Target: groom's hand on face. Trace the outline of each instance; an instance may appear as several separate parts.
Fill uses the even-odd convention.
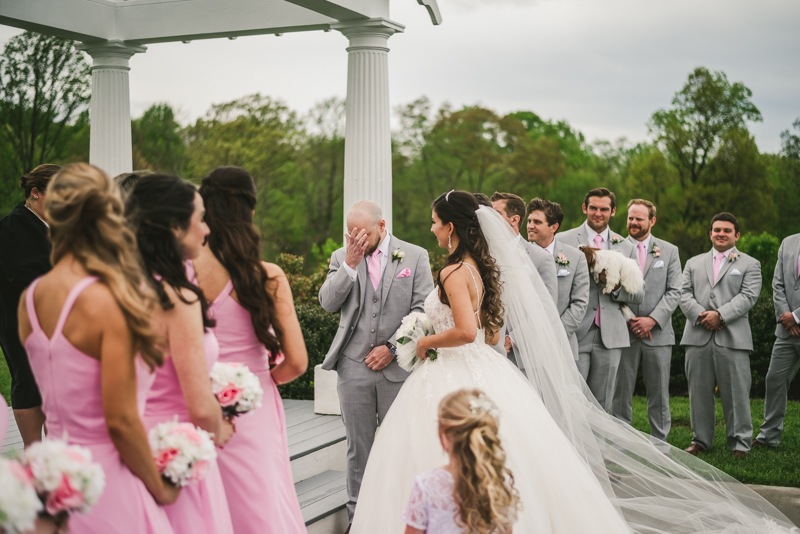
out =
[[[346,251],[345,263],[355,271],[359,264],[363,259],[369,244],[366,230],[364,229],[353,228],[350,234],[345,233]]]
[[[367,356],[365,359],[365,363],[372,371],[379,371],[386,367],[391,361],[393,357],[388,347],[383,345],[373,349]]]

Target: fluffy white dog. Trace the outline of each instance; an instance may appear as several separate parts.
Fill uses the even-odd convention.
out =
[[[605,284],[602,291],[605,295],[612,292],[618,283],[629,293],[636,293],[641,290],[644,285],[643,275],[637,262],[615,251],[595,249],[588,246],[582,246],[581,249],[586,256],[589,269],[593,276],[595,282],[599,284],[601,274],[605,271]],[[620,307],[626,319],[634,318],[633,314],[627,305],[621,303]]]

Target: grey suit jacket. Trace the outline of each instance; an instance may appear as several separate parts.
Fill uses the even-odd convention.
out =
[[[800,318],[800,280],[797,275],[798,265],[798,257],[800,257],[800,234],[793,234],[782,241],[778,254],[778,260],[775,268],[773,282],[773,299],[777,322],[783,313],[792,312]],[[775,336],[785,339],[790,337],[788,332],[779,322],[776,327]]]
[[[424,301],[433,289],[433,281],[427,252],[422,248],[400,240],[392,235],[391,250],[405,252],[402,262],[390,258],[382,277],[383,291],[381,313],[378,329],[378,340],[394,341],[395,333],[403,318],[413,311],[424,312]],[[347,346],[364,304],[365,284],[369,283],[366,270],[366,262],[362,260],[357,269],[357,277],[354,282],[342,266],[345,259],[345,248],[340,248],[332,254],[329,273],[319,292],[319,302],[327,312],[341,311],[340,321],[337,333],[323,362],[322,369],[335,370],[343,349]],[[387,379],[395,382],[404,380],[408,375],[394,360],[382,370]],[[372,350],[366,347],[352,347],[353,351],[365,356]],[[397,278],[397,274],[407,267],[411,271],[409,277]]]
[[[520,242],[523,246],[545,285],[554,303],[558,302],[558,285],[555,266],[551,255],[535,243],[531,243],[521,238]]]
[[[596,310],[600,307],[600,327],[603,344],[609,349],[630,347],[630,337],[627,322],[620,308],[621,303],[634,304],[641,304],[645,296],[645,287],[633,295],[622,288],[616,294],[612,293],[606,294],[602,293],[602,286],[594,281],[590,274],[590,292],[588,309],[577,331],[577,336],[579,340],[588,333],[595,320]],[[589,242],[585,224],[560,234],[557,240],[577,248],[583,245],[594,245]],[[630,241],[612,231],[610,235],[611,239],[610,249],[618,252],[638,262],[638,258],[634,258],[636,251]]]
[[[748,313],[758,299],[762,283],[760,264],[757,260],[739,251],[734,247],[731,251],[739,256],[735,261],[725,261],[720,268],[716,284],[713,280],[713,258],[716,252],[713,248],[708,252],[691,258],[684,268],[680,306],[686,318],[686,325],[680,345],[703,346],[713,337],[716,344],[722,347],[743,350],[753,350],[753,345]],[[717,332],[712,332],[699,325],[698,317],[700,313],[707,310],[717,310],[725,321],[723,329]]]
[[[552,259],[554,263],[559,254],[563,254],[569,262],[566,266],[556,264],[558,287],[558,297],[557,306],[560,317],[569,339],[573,353],[577,358],[578,350],[577,331],[585,317],[588,307],[590,292],[590,277],[585,255],[578,249],[563,243],[556,236]]]
[[[650,244],[650,248],[647,252],[644,277],[645,283],[645,298],[640,305],[630,304],[630,310],[638,317],[651,317],[658,324],[651,330],[652,340],[644,338],[641,342],[650,346],[670,346],[675,344],[675,337],[671,319],[681,300],[682,273],[678,249],[679,248],[652,235]],[[637,240],[629,237],[635,251],[638,260]],[[660,256],[656,258],[652,250],[655,246],[659,247]],[[631,333],[631,343],[638,338]]]

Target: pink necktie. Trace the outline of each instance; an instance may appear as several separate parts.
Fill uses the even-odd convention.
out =
[[[713,268],[714,279],[714,283],[716,283],[721,266],[725,257],[725,253],[719,253],[715,256]]]
[[[638,258],[640,269],[644,275],[646,263],[646,255],[645,246],[643,242],[638,242]]]
[[[376,292],[379,285],[381,277],[381,267],[380,250],[376,249],[376,250],[373,254],[369,256],[368,263],[369,276],[372,282],[373,288]]]
[[[594,247],[599,249],[603,249],[603,240],[602,236],[598,234],[594,238]],[[595,318],[595,325],[600,326],[600,310],[601,312],[599,301],[598,302],[598,306]]]

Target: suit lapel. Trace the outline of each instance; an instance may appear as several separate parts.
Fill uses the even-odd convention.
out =
[[[792,247],[790,259],[791,263],[790,268],[793,278],[796,281],[798,278],[798,257],[800,257],[800,235],[795,240],[794,246]]]
[[[704,263],[706,271],[708,278],[709,284],[713,287],[714,283],[713,272],[713,263],[714,253],[715,249],[712,248],[705,258]]]
[[[590,246],[595,246],[593,244],[588,242],[588,233],[586,230],[586,223],[584,222],[578,229],[577,236],[579,245],[582,244]]]
[[[716,284],[713,284],[714,286],[721,282],[721,281],[724,276],[728,271],[730,269],[733,262],[730,261],[730,257],[726,258],[728,259],[723,260],[723,263],[718,274]],[[731,251],[731,253],[738,252],[735,246]]]
[[[381,305],[383,306],[388,295],[392,283],[397,273],[397,270],[402,262],[398,260],[393,260],[392,255],[395,251],[402,251],[401,242],[392,236],[392,245],[390,248],[389,258],[387,258],[387,262],[388,262],[383,274]]]
[[[657,240],[652,236],[651,241],[650,251],[646,250],[646,261],[644,273],[645,277],[649,271],[655,259],[654,255],[651,251],[654,246],[659,246]]]
[[[366,258],[360,262],[357,271],[357,276],[359,284],[359,292],[360,290],[359,299],[359,309],[363,308],[366,291],[367,274],[366,269]]]

